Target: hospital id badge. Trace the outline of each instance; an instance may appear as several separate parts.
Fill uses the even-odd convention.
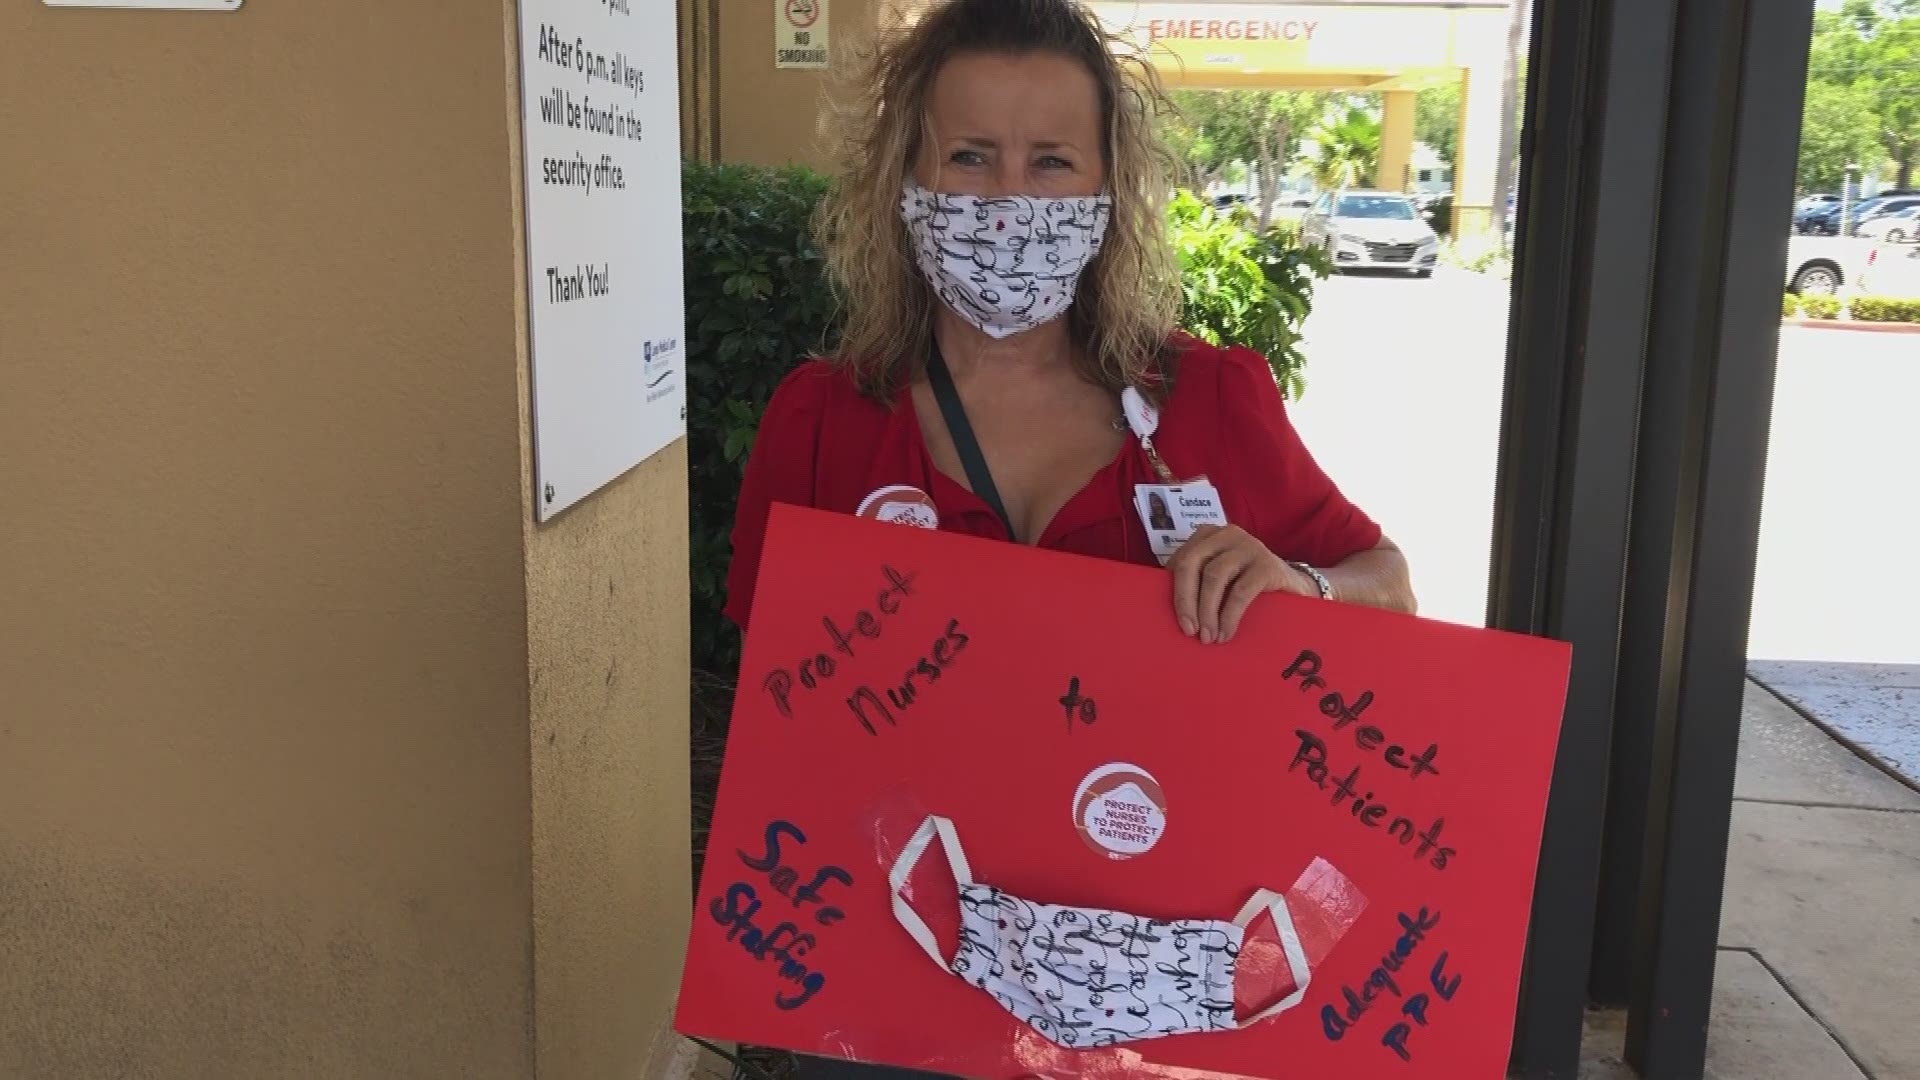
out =
[[[1183,484],[1136,484],[1135,502],[1153,551],[1161,565],[1166,565],[1178,549],[1202,525],[1224,527],[1229,524],[1219,493],[1210,483],[1203,479]]]

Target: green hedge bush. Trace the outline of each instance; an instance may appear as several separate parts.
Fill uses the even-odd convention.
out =
[[[1783,319],[1791,319],[1797,317],[1800,313],[1800,305],[1798,295],[1789,292],[1783,295]]]
[[[1299,349],[1315,283],[1328,277],[1330,267],[1324,252],[1300,247],[1287,226],[1258,233],[1247,219],[1219,213],[1192,192],[1179,191],[1168,209],[1169,224],[1181,271],[1184,298],[1183,325],[1188,332],[1213,344],[1242,344],[1266,355],[1278,383],[1289,398],[1299,398],[1305,388],[1305,357]]]
[[[682,172],[683,231],[687,328],[692,663],[695,668],[731,683],[739,641],[721,617],[734,504],[760,416],[777,383],[799,362],[825,348],[834,331],[833,301],[825,282],[823,262],[810,234],[811,214],[827,188],[826,179],[808,170],[686,163]]]
[[[1451,238],[1442,242],[1439,251],[1440,259],[1448,264],[1471,272],[1507,279],[1511,277],[1512,263],[1510,255],[1494,237],[1482,235],[1459,238]]]
[[[1801,307],[1807,318],[1818,320],[1832,320],[1838,317],[1842,309],[1842,303],[1839,298],[1829,295],[1805,295],[1800,298]]]
[[[1899,298],[1868,296],[1858,296],[1849,300],[1848,311],[1855,320],[1864,322],[1887,323],[1920,323],[1920,298]]]

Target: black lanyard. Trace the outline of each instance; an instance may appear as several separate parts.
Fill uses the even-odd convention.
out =
[[[973,492],[990,506],[1005,527],[1009,539],[1018,541],[1017,535],[968,418],[940,349],[936,341],[931,347],[928,363],[928,375],[930,387],[939,406],[949,434]]]

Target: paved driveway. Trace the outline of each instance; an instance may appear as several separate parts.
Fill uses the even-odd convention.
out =
[[[1322,284],[1307,328],[1308,388],[1293,415],[1310,449],[1350,497],[1373,514],[1409,556],[1423,615],[1475,625],[1484,623],[1493,491],[1506,338],[1507,283],[1443,268],[1432,280],[1342,276]]]
[[[1920,335],[1886,335],[1789,328],[1783,331],[1770,449],[1750,651],[1757,658],[1913,664],[1920,662],[1920,567],[1914,542],[1920,534]]]
[[[1308,327],[1309,387],[1294,416],[1310,447],[1349,494],[1374,514],[1409,553],[1425,614],[1475,625],[1484,619],[1491,513],[1506,335],[1506,283],[1444,269],[1431,281],[1352,276],[1324,283]],[[1783,334],[1751,638],[1751,654],[1760,658],[1920,663],[1920,566],[1912,541],[1920,530],[1920,337],[1788,328]]]

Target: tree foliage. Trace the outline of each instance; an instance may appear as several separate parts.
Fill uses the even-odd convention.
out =
[[[1858,88],[1814,81],[1808,85],[1798,166],[1798,184],[1803,191],[1837,191],[1846,180],[1848,166],[1865,166],[1877,162],[1882,153],[1880,125],[1871,96]]]
[[[1227,176],[1233,163],[1244,163],[1251,171],[1262,196],[1260,225],[1263,229],[1287,171],[1299,151],[1301,141],[1326,110],[1325,96],[1315,93],[1272,91],[1206,91],[1180,90],[1172,95],[1177,114],[1163,125],[1163,136],[1182,165],[1182,185],[1202,193]]]
[[[1315,284],[1329,275],[1331,268],[1323,251],[1303,247],[1286,230],[1252,230],[1231,215],[1220,213],[1192,193],[1176,192],[1168,214],[1173,242],[1182,269],[1183,297],[1182,328],[1209,343],[1246,345],[1266,357],[1278,384],[1289,398],[1298,399],[1305,390],[1303,332]]]
[[[1836,143],[1851,143],[1859,123],[1858,108],[1869,111],[1877,145],[1866,148],[1876,160],[1856,160],[1866,170],[1890,160],[1896,169],[1895,186],[1910,187],[1920,158],[1920,0],[1849,0],[1841,10],[1817,13],[1809,66],[1808,116],[1803,143],[1801,174],[1803,185],[1811,174],[1829,178]],[[1839,133],[1813,132],[1815,108],[1843,125]]]
[[[1421,89],[1416,95],[1415,138],[1429,147],[1446,163],[1457,166],[1458,137],[1461,103],[1461,84],[1457,78]]]
[[[1228,163],[1238,158],[1237,133],[1230,130],[1218,100],[1221,95],[1209,91],[1177,90],[1170,95],[1176,111],[1162,118],[1161,137],[1181,166],[1180,185],[1203,193],[1221,177]]]
[[[1378,165],[1381,143],[1381,125],[1379,119],[1367,110],[1356,105],[1326,119],[1314,133],[1317,151],[1313,164],[1315,178],[1321,188],[1331,190],[1370,183]]]

